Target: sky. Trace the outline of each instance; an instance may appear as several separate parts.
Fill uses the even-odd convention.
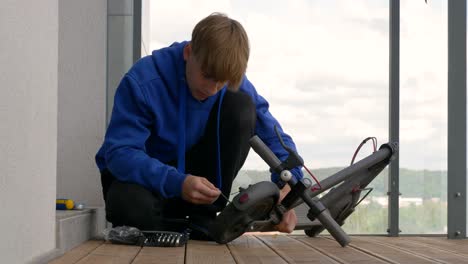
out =
[[[251,50],[247,75],[259,93],[269,101],[272,114],[277,118],[285,131],[294,138],[299,153],[309,168],[319,168],[348,165],[356,148],[365,137],[374,136],[378,138],[379,145],[388,141],[389,75],[389,0],[268,0],[186,0],[156,1],[150,2],[150,41],[145,44],[146,54],[177,41],[190,40],[192,30],[196,23],[213,12],[222,12],[241,23],[249,36]],[[447,162],[447,1],[437,0],[401,0],[400,53],[400,167],[413,169],[446,170]],[[243,169],[267,170],[267,165],[252,150]],[[370,154],[372,150],[370,142],[361,151],[358,160]]]

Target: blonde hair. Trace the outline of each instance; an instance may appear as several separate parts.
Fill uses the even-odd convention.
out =
[[[193,30],[191,43],[193,54],[200,65],[205,77],[211,78],[217,81],[227,81],[229,89],[234,91],[238,89],[241,83],[246,70],[249,56],[249,43],[247,34],[241,24],[237,21],[228,17],[224,14],[220,13],[213,13],[199,22]]]

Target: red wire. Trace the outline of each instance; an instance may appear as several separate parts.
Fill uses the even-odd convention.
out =
[[[367,138],[359,145],[354,154],[351,162],[351,166],[353,164],[356,157],[360,149],[367,141],[367,140],[372,139],[373,147],[375,153],[377,150],[377,138],[375,137],[370,137],[368,138]],[[311,191],[319,190],[323,188],[322,187],[320,183],[317,179],[304,164],[303,166],[305,169],[314,180],[317,184],[319,188],[315,187],[311,188]]]
[[[363,141],[358,147],[353,155],[351,162],[351,166],[353,164],[356,157],[359,151],[363,144]]]
[[[377,151],[377,144],[378,146],[377,142],[377,138],[376,137],[372,137],[373,144],[374,148],[374,152]]]
[[[317,179],[304,164],[303,166],[305,169],[309,174],[315,181],[319,187],[318,189],[316,188],[311,188],[311,191],[313,191],[317,190],[322,189],[322,186],[321,186],[319,181]]]
[[[364,139],[360,144],[356,150],[353,156],[351,161],[351,165],[353,164],[356,157],[362,146],[370,139],[372,139],[373,146],[374,152],[377,151],[377,138],[375,137],[369,137],[365,139]]]

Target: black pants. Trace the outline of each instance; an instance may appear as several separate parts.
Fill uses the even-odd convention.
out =
[[[136,227],[143,230],[168,230],[179,231],[189,225],[198,226],[205,230],[209,222],[215,218],[217,212],[221,211],[226,205],[226,199],[221,196],[211,205],[195,205],[178,198],[164,199],[159,195],[137,184],[121,182],[115,179],[108,170],[104,170],[101,175],[104,196],[106,207],[106,219],[115,226],[125,225]],[[221,104],[220,121],[220,148],[221,158],[222,192],[225,196],[229,197],[234,179],[244,163],[250,148],[248,141],[253,135],[255,126],[256,116],[255,107],[250,97],[245,93],[227,91]],[[204,134],[198,143],[186,153],[186,172],[198,176],[204,176],[213,183],[216,183],[217,139],[216,131],[218,103],[216,103],[210,114]],[[176,167],[176,161],[167,164]]]

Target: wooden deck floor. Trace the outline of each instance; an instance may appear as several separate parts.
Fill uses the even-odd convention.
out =
[[[63,263],[97,263],[101,264],[112,263],[122,264],[127,263],[147,264],[152,263],[244,263],[248,264],[261,263],[397,263],[468,263],[468,240],[449,240],[444,237],[402,237],[396,238],[373,236],[352,236],[352,243],[345,248],[340,247],[331,237],[325,236],[314,238],[292,235],[262,235],[245,235],[226,245],[219,245],[213,242],[197,241],[191,241],[184,247],[170,248],[126,246],[110,244],[95,240],[86,242],[70,251],[61,257],[50,262],[54,264]]]

